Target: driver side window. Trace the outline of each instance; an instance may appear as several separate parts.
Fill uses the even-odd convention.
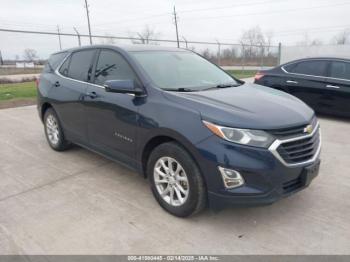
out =
[[[133,71],[129,65],[121,55],[114,51],[110,50],[101,50],[97,63],[95,74],[95,84],[103,85],[105,81],[110,80],[136,80],[136,77]]]

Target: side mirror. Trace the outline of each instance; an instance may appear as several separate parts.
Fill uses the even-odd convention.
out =
[[[104,85],[106,92],[120,93],[127,94],[134,94],[135,96],[139,96],[144,94],[144,93],[143,89],[135,85],[134,80],[109,80],[105,82]]]

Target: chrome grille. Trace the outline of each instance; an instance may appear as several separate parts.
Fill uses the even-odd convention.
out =
[[[313,123],[314,128],[312,134],[297,135],[292,137],[288,136],[287,138],[281,139],[276,139],[274,143],[268,148],[276,158],[280,160],[284,165],[292,167],[304,164],[311,163],[316,160],[319,155],[321,147],[321,136],[317,119],[315,124]]]
[[[281,143],[281,144],[277,149],[277,151],[284,160],[286,162],[291,164],[296,163],[307,161],[313,158],[313,157],[317,151],[318,148],[320,143],[320,137],[319,132],[316,132],[313,136],[298,140],[289,142]]]

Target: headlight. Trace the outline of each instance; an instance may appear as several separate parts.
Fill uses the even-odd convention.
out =
[[[259,130],[241,129],[225,127],[221,126],[205,121],[203,121],[204,125],[209,129],[215,134],[220,137],[231,142],[251,146],[268,148],[272,143],[275,140],[274,137],[264,131]]]

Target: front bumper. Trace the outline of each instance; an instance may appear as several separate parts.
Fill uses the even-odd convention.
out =
[[[211,208],[218,209],[222,208],[228,205],[243,206],[267,205],[297,192],[307,187],[318,174],[320,162],[319,157],[319,151],[312,161],[303,164],[294,166],[287,166],[277,159],[273,153],[267,149],[261,148],[256,148],[234,144],[223,140],[215,136],[213,136],[196,145],[202,158],[199,161],[201,170],[205,178],[208,191],[209,204]],[[217,167],[220,166],[236,170],[244,177],[245,183],[243,186],[232,189],[225,188],[220,174]]]

